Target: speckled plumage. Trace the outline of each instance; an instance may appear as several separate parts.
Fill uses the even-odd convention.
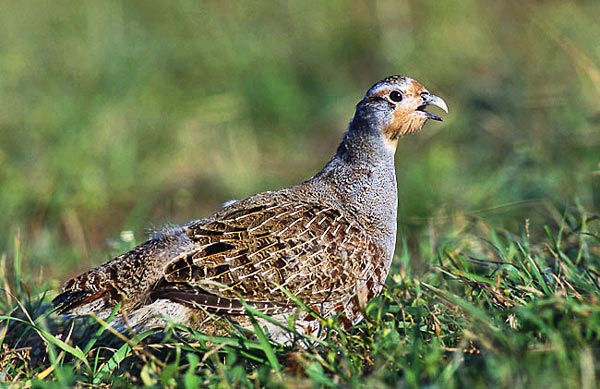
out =
[[[391,76],[375,84],[358,104],[355,115],[336,153],[322,171],[301,184],[278,191],[266,192],[229,204],[210,217],[157,233],[153,238],[120,256],[67,282],[54,302],[60,312],[75,315],[94,313],[105,319],[118,302],[122,302],[121,314],[115,323],[119,328],[125,325],[140,329],[165,325],[165,317],[213,335],[222,335],[229,330],[229,322],[252,328],[244,303],[285,323],[288,316],[295,315],[297,331],[315,334],[320,330],[320,323],[309,314],[301,311],[282,289],[290,291],[308,306],[325,317],[340,313],[341,322],[348,327],[360,321],[364,304],[380,292],[390,267],[396,239],[397,193],[394,163],[395,145],[401,136],[419,131],[428,119],[442,120],[423,109],[431,103],[447,111],[445,103],[414,80],[400,76]],[[287,332],[265,321],[260,321],[275,339],[286,340]]]

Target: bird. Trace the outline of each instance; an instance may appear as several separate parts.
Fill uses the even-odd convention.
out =
[[[398,195],[395,167],[395,153],[400,137],[420,131],[428,120],[442,121],[441,117],[425,109],[434,105],[447,113],[448,109],[443,99],[431,93],[419,82],[409,77],[394,74],[375,83],[358,103],[354,114],[335,153],[323,169],[303,182],[285,189],[263,192],[244,199],[229,202],[211,216],[155,232],[148,240],[127,252],[66,282],[53,302],[58,314],[77,317],[93,314],[102,319],[112,319],[115,328],[141,330],[164,327],[173,322],[195,329],[211,336],[226,336],[235,330],[252,331],[254,323],[258,323],[274,341],[289,342],[293,332],[316,337],[323,336],[325,320],[335,316],[343,329],[348,329],[362,320],[366,303],[381,292],[390,269],[396,244]]]

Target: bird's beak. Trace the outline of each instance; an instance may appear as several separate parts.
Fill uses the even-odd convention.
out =
[[[448,113],[448,108],[444,100],[437,96],[430,94],[423,97],[423,104],[416,109],[426,113],[427,118],[439,121],[443,121],[444,120],[440,117],[427,111],[426,112],[424,108],[429,105],[433,105],[438,107],[444,111],[444,112]]]

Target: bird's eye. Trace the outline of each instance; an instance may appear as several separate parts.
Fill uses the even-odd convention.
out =
[[[392,91],[389,96],[391,100],[395,102],[399,102],[402,101],[403,97],[402,93],[401,93],[398,91]]]

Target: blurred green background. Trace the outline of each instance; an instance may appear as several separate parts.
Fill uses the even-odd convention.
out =
[[[444,217],[457,213],[482,216],[495,225],[513,228],[528,218],[546,220],[550,203],[558,212],[576,203],[598,211],[600,144],[600,4],[596,1],[253,1],[107,1],[2,2],[0,9],[0,249],[10,260],[17,230],[24,245],[28,275],[34,280],[60,280],[108,259],[111,241],[119,238],[120,231],[133,230],[138,241],[145,239],[147,228],[206,216],[227,200],[297,183],[318,171],[334,151],[357,103],[369,86],[385,76],[398,73],[411,76],[445,99],[451,109],[443,124],[429,123],[421,134],[402,139],[397,153],[401,230],[408,239]]]

